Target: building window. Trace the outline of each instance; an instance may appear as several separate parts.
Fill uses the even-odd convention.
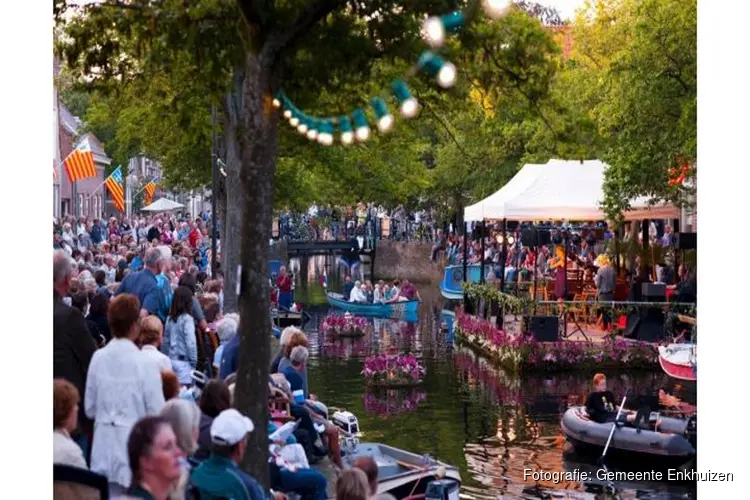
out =
[[[83,194],[79,194],[78,196],[79,200],[78,199],[79,208],[78,215],[84,215],[84,196]]]
[[[95,216],[97,217],[101,217],[102,213],[102,199],[101,195],[97,195],[96,198],[96,211]]]

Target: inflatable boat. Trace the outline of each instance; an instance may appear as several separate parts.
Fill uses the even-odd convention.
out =
[[[665,466],[679,466],[688,462],[696,455],[696,417],[684,419],[660,416],[653,411],[649,417],[649,423],[642,426],[640,430],[632,426],[618,424],[612,438],[607,456],[611,457],[615,455],[621,458],[632,458],[641,461],[653,461]],[[601,454],[609,436],[613,423],[598,423],[591,420],[583,406],[577,406],[567,409],[562,418],[562,432],[580,454],[588,453]],[[653,430],[656,420],[659,419],[658,430]]]

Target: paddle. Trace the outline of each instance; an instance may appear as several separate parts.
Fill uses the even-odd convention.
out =
[[[599,460],[599,462],[602,466],[604,463],[604,459],[609,447],[619,419],[621,413],[627,398],[627,389],[621,404],[618,409],[615,420],[611,429],[604,449],[602,455]]]

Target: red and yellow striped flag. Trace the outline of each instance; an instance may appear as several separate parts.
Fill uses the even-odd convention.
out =
[[[68,176],[71,182],[75,182],[78,180],[94,177],[98,174],[94,163],[93,154],[87,139],[85,139],[67,156],[63,163]]]
[[[144,188],[145,195],[144,202],[144,206],[148,206],[152,203],[155,192],[156,186],[155,182],[153,180],[146,184]]]
[[[113,203],[116,209],[123,213],[125,212],[125,203],[124,205],[125,196],[121,168],[119,165],[105,181],[105,185],[112,197]]]

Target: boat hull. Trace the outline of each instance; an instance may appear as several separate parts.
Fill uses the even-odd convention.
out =
[[[464,279],[463,272],[463,265],[454,265],[445,267],[444,276],[439,287],[443,297],[450,300],[463,300],[463,283]],[[480,283],[481,266],[476,264],[467,265],[467,276],[466,281],[473,283]],[[485,280],[493,271],[492,265],[485,265]]]
[[[400,449],[378,443],[359,443],[356,448],[344,457],[345,465],[351,466],[357,458],[368,457],[373,458],[378,466],[378,494],[388,493],[400,499],[413,495],[424,494],[428,483],[437,478],[438,469],[445,468],[445,478],[457,481],[460,486],[461,480],[459,470],[453,466],[437,461],[427,467],[422,456]]]
[[[695,344],[672,344],[666,347],[662,346],[659,347],[659,361],[663,371],[672,377],[680,380],[689,381],[697,381],[697,365],[695,355]]]
[[[415,300],[403,302],[398,302],[390,304],[368,304],[354,303],[344,300],[342,295],[328,292],[327,299],[330,306],[358,315],[376,317],[405,317],[416,316],[418,311],[419,301]]]
[[[660,432],[642,428],[641,433],[632,427],[616,427],[606,456],[612,459],[636,460],[640,463],[647,463],[667,467],[679,466],[692,460],[696,453],[695,448],[685,436],[688,425],[688,420],[666,417],[661,417]],[[608,439],[613,423],[600,424],[589,420],[584,407],[571,407],[564,413],[561,424],[563,434],[581,455],[601,455]]]

